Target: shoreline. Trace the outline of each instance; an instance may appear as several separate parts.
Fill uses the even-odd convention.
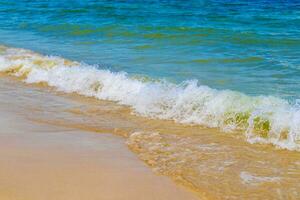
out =
[[[297,199],[299,192],[298,179],[300,175],[300,167],[299,152],[276,149],[272,146],[265,144],[250,144],[240,138],[238,134],[230,134],[222,133],[215,129],[211,129],[198,126],[184,126],[171,121],[158,120],[132,115],[130,108],[108,101],[104,101],[89,97],[80,96],[74,93],[68,94],[57,91],[53,88],[43,84],[24,84],[16,78],[4,75],[0,82],[1,98],[1,105],[10,108],[16,107],[15,112],[33,123],[97,133],[109,133],[122,136],[131,150],[154,171],[158,174],[167,176],[180,185],[186,186],[187,189],[193,191],[198,197],[209,199],[229,199],[233,198],[254,199],[260,198],[267,199]]]
[[[23,94],[18,94],[18,89],[10,90],[10,88],[19,86],[11,80],[3,80],[2,76],[0,82],[1,86],[0,125],[0,198],[9,200],[28,199],[32,200],[39,199],[104,199],[124,200],[129,199],[158,199],[156,200],[173,199],[180,200],[187,199],[194,200],[198,199],[194,193],[190,192],[178,185],[174,184],[169,178],[162,176],[157,176],[132,153],[128,150],[122,138],[109,134],[94,134],[90,132],[74,128],[69,128],[34,122],[26,117],[36,105],[30,105],[35,101],[29,102]],[[22,105],[18,104],[20,100],[27,101],[27,105]],[[22,87],[23,92],[32,94],[32,90],[25,91]],[[3,90],[6,86],[7,90]]]
[[[146,118],[166,121],[170,121],[183,126],[195,126],[208,127],[218,129],[214,132],[225,132],[233,135],[236,133],[246,141],[251,144],[267,144],[272,145],[276,148],[286,149],[292,151],[299,151],[299,137],[298,132],[299,110],[297,104],[290,103],[285,99],[273,96],[250,96],[241,92],[229,90],[217,90],[204,85],[198,84],[196,80],[188,80],[178,84],[166,81],[148,81],[143,78],[132,77],[124,72],[114,72],[76,61],[68,60],[62,57],[52,56],[46,56],[39,53],[27,49],[13,48],[4,46],[0,46],[1,60],[2,65],[0,67],[1,73],[17,77],[27,84],[35,84],[49,86],[58,91],[94,98],[104,102],[110,101],[130,109],[130,113]]]

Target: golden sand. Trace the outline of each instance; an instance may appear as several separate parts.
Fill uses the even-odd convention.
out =
[[[5,95],[9,98],[15,98],[14,103],[25,117],[33,121],[68,128],[104,133],[113,133],[125,137],[129,148],[133,151],[157,173],[167,175],[177,182],[190,188],[197,192],[200,196],[211,199],[300,199],[300,152],[276,149],[273,145],[251,144],[244,141],[239,134],[226,134],[214,129],[209,129],[198,126],[186,126],[177,124],[171,121],[153,120],[132,115],[130,109],[112,102],[95,100],[95,99],[82,97],[75,94],[64,94],[56,92],[50,88],[39,86],[31,87],[16,83],[6,83],[1,89],[1,96]],[[0,104],[6,104],[5,98]]]
[[[94,134],[93,132],[80,130],[76,128],[69,128],[33,122],[27,118],[35,117],[36,112],[44,113],[46,116],[67,103],[71,104],[66,107],[75,105],[70,100],[53,95],[37,89],[30,89],[10,80],[1,77],[0,82],[0,180],[0,200],[7,200],[101,200],[164,200],[168,199],[181,200],[195,200],[199,198],[195,194],[175,184],[166,177],[156,175],[130,152],[126,146],[123,138],[107,134]],[[46,107],[50,108],[44,112]]]

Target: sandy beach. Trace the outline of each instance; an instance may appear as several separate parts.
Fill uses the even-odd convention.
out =
[[[283,1],[210,0],[172,1],[159,0],[151,1],[68,1],[48,0],[44,1],[26,0],[0,1],[0,200],[236,200],[300,200],[300,5],[300,1],[289,0]]]
[[[77,199],[198,199],[254,199],[299,199],[299,152],[277,149],[267,144],[251,144],[245,141],[239,133],[223,133],[215,129],[198,126],[187,126],[168,120],[157,120],[135,115],[130,107],[118,104],[112,101],[105,101],[90,97],[85,97],[76,93],[65,93],[43,82],[31,84],[25,84],[26,77],[19,77],[7,76],[19,72],[19,68],[13,69],[2,74],[0,81],[1,139],[0,152],[1,156],[0,171],[0,199]]]
[[[11,80],[2,77],[0,81],[1,110],[0,121],[0,200],[38,200],[43,199],[48,200],[52,199],[59,200],[73,199],[130,200],[136,199],[163,200],[167,199],[178,200],[193,200],[198,199],[193,193],[177,185],[166,177],[156,175],[132,153],[127,149],[123,138],[108,134],[97,134],[72,128],[67,128],[33,122],[25,116],[30,116],[30,108],[34,107],[35,100],[29,101],[24,94],[33,94],[30,90],[23,90],[27,87],[20,88],[23,92],[18,94],[18,84]],[[37,93],[43,99],[42,95]]]

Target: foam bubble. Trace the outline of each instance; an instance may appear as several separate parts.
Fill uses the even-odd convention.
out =
[[[280,178],[278,177],[271,177],[261,176],[257,176],[245,171],[244,171],[240,173],[240,177],[243,183],[246,184],[254,184],[254,185],[263,183],[268,182],[279,182],[280,180]]]

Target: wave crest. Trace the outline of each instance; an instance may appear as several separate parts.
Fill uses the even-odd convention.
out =
[[[0,48],[0,71],[12,75],[20,77],[27,83],[38,83],[43,82],[60,90],[67,93],[74,92],[82,95],[94,97],[99,99],[115,101],[121,104],[130,106],[135,114],[153,118],[173,120],[179,123],[203,125],[209,127],[217,127],[228,132],[237,130],[244,133],[248,141],[252,143],[271,143],[278,147],[285,148],[291,150],[300,150],[300,107],[297,105],[291,105],[286,100],[270,96],[258,96],[254,97],[248,96],[242,93],[229,90],[217,90],[203,85],[199,85],[196,80],[186,81],[180,84],[175,84],[165,81],[145,81],[131,77],[123,72],[114,72],[98,69],[97,66],[93,66],[82,63],[74,62],[58,57],[41,55],[28,50],[13,48],[9,48],[2,46]]]

